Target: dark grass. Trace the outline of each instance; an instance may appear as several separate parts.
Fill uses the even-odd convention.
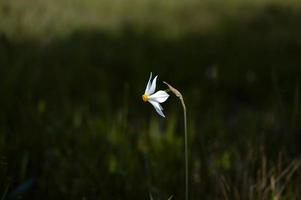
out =
[[[154,199],[168,199],[172,194],[177,199],[184,199],[184,144],[181,109],[175,97],[164,104],[167,120],[160,119],[149,105],[142,104],[141,97],[150,71],[160,75],[158,80],[172,82],[183,94],[188,108],[190,155],[190,186],[192,199],[227,199],[250,199],[250,189],[267,182],[264,187],[268,189],[271,177],[277,177],[291,162],[300,158],[300,82],[301,28],[298,23],[301,18],[300,12],[293,12],[282,6],[267,6],[250,18],[225,18],[218,28],[206,33],[189,33],[173,38],[158,33],[155,28],[136,29],[134,25],[126,25],[115,34],[97,29],[77,31],[64,37],[51,37],[47,39],[14,39],[2,32],[0,42],[0,144],[1,158],[0,163],[1,187],[0,191],[4,194],[8,186],[7,198],[40,199],[145,199],[152,193]],[[300,195],[300,170],[296,170],[281,196],[285,199],[297,199]],[[274,193],[270,191],[265,198],[262,191],[254,189],[253,199],[271,199]],[[280,181],[274,192],[283,185],[285,181]],[[159,84],[160,88],[165,89],[164,84]],[[262,178],[263,170],[268,173]]]

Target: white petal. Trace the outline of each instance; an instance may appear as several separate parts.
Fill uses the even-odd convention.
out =
[[[157,113],[163,117],[165,117],[164,113],[162,111],[163,109],[159,103],[155,101],[151,100],[148,101],[153,105],[153,106],[157,112]]]
[[[150,74],[150,76],[146,87],[145,91],[144,95],[145,94],[149,95],[149,91],[151,87],[152,71]]]
[[[157,78],[159,76],[156,76],[153,80],[150,88],[148,92],[150,92],[148,94],[150,95],[154,93],[156,88],[156,84]]]
[[[161,90],[159,91],[158,91],[154,94],[153,94],[150,96],[149,97],[150,100],[152,100],[156,101],[160,103],[164,102],[168,99],[169,95],[167,92]]]

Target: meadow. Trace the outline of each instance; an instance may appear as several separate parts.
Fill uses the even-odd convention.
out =
[[[1,199],[150,199],[150,193],[155,199],[184,199],[185,187],[184,139],[182,109],[177,98],[172,96],[163,105],[166,118],[161,118],[150,105],[141,100],[150,72],[158,75],[158,89],[168,89],[161,81],[167,81],[180,90],[184,97],[188,113],[190,199],[227,200],[300,200],[301,170],[301,118],[300,114],[301,44],[301,4],[297,1],[256,0],[204,1],[189,0],[185,1],[135,0],[112,1],[106,0],[71,1],[67,0],[39,1],[3,0],[0,4],[0,195]]]

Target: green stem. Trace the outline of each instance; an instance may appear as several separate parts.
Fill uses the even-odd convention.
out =
[[[184,120],[184,124],[185,142],[185,199],[188,200],[189,198],[189,188],[188,181],[189,183],[188,174],[188,142],[187,125],[187,115],[186,108],[183,96],[182,95],[179,91],[166,82],[162,82],[168,86],[168,88],[167,92],[171,91],[172,93],[180,99],[183,108]]]
[[[183,108],[184,120],[184,124],[185,140],[185,192],[186,198],[184,199],[188,200],[189,198],[188,194],[189,194],[188,177],[188,142],[187,125],[187,116],[186,107],[183,97],[180,97],[180,100]]]

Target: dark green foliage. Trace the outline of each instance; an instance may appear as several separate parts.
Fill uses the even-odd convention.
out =
[[[16,196],[27,199],[148,199],[150,192],[155,199],[167,199],[172,195],[174,199],[184,199],[184,136],[180,103],[173,97],[164,106],[167,119],[161,119],[150,105],[143,103],[141,99],[150,71],[159,74],[159,81],[167,80],[181,90],[188,108],[188,126],[190,149],[190,175],[192,199],[272,199],[282,186],[286,186],[280,196],[284,199],[297,199],[300,195],[300,168],[288,172],[294,172],[292,177],[281,179],[273,190],[269,188],[264,197],[259,185],[268,189],[272,180],[277,178],[289,165],[300,157],[300,125],[301,25],[301,13],[281,6],[265,6],[250,17],[242,18],[225,17],[219,27],[207,33],[188,32],[176,38],[161,35],[155,28],[135,29],[134,25],[125,26],[116,33],[98,30],[82,30],[66,36],[42,40],[28,39],[13,39],[3,33],[0,37],[0,192],[10,198]],[[165,89],[164,84],[158,83],[158,88]],[[297,160],[294,166],[300,166]]]

